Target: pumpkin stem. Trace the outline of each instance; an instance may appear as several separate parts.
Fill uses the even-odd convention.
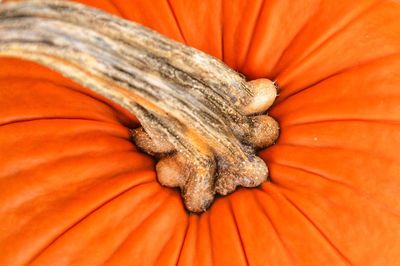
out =
[[[159,182],[164,186],[180,187],[187,210],[194,212],[202,212],[210,206],[216,193],[225,195],[234,191],[237,186],[254,187],[267,180],[268,170],[264,161],[256,155],[256,150],[273,144],[278,136],[278,123],[269,116],[260,114],[268,109],[276,97],[276,87],[272,81],[265,79],[247,82],[242,76],[217,59],[202,52],[169,39],[153,31],[135,23],[127,21],[86,6],[65,1],[44,0],[40,1],[19,1],[0,5],[0,55],[17,57],[34,61],[46,65],[132,112],[141,122],[142,127],[132,131],[134,141],[144,151],[161,159],[156,166]]]

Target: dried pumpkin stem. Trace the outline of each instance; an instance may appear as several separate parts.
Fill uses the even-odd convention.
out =
[[[270,145],[278,138],[278,123],[269,116],[260,114],[268,109],[276,97],[275,83],[265,79],[246,82],[244,78],[217,59],[202,52],[169,39],[153,31],[135,23],[124,20],[83,5],[64,1],[47,0],[12,2],[0,5],[0,55],[18,57],[44,64],[118,104],[136,115],[143,127],[131,131],[136,144],[145,151],[160,158],[156,168],[160,183],[167,186],[180,187],[187,209],[193,212],[201,212],[209,207],[216,193],[225,195],[234,191],[237,186],[255,187],[267,179],[268,170],[263,160],[256,156],[256,150]]]

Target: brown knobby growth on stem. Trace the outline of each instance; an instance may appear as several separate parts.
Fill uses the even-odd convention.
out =
[[[256,150],[273,144],[280,132],[276,121],[264,113],[272,104],[276,96],[276,87],[272,81],[265,79],[246,82],[244,78],[217,59],[202,52],[169,39],[153,31],[135,23],[127,21],[83,5],[64,1],[38,0],[12,2],[0,4],[0,55],[17,57],[34,61],[46,65],[116,103],[135,114],[143,126],[131,132],[136,144],[146,152],[159,158],[156,168],[159,182],[165,186],[180,187],[188,211],[201,212],[209,207],[217,193],[225,195],[234,191],[237,186],[250,187],[258,186],[267,179],[268,170],[264,161],[256,155]]]

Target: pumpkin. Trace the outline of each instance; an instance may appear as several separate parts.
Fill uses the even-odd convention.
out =
[[[400,159],[396,152],[400,147],[400,75],[400,5],[395,1],[148,1],[86,1],[82,2],[145,25],[169,37],[192,46],[221,59],[234,69],[253,79],[266,77],[276,81],[280,88],[278,99],[269,114],[280,123],[281,133],[277,143],[259,153],[269,167],[271,181],[253,189],[241,189],[225,197],[218,198],[208,211],[197,215],[186,212],[178,191],[163,187],[157,182],[153,158],[140,152],[131,141],[129,129],[139,126],[138,120],[125,109],[41,65],[12,58],[0,59],[0,243],[0,265],[98,265],[103,263],[121,265],[246,265],[322,265],[400,265],[400,202],[397,198],[400,188]]]

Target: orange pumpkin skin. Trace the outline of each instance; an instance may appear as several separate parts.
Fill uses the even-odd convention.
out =
[[[188,215],[185,211],[178,192],[160,186],[156,180],[152,158],[138,152],[130,140],[128,128],[139,125],[137,120],[122,109],[44,67],[28,62],[7,58],[0,58],[0,251],[0,265],[71,265],[98,265],[104,263],[119,265],[244,265],[248,263],[252,265],[400,265],[400,158],[397,153],[400,148],[400,5],[395,1],[167,1],[87,1],[82,2],[135,21],[222,59],[232,67],[252,78],[266,77],[276,79],[281,88],[277,104],[272,108],[271,115],[280,122],[281,135],[277,144],[260,153],[270,167],[272,182],[263,185],[261,189],[243,189],[216,201],[209,211],[199,216]]]

